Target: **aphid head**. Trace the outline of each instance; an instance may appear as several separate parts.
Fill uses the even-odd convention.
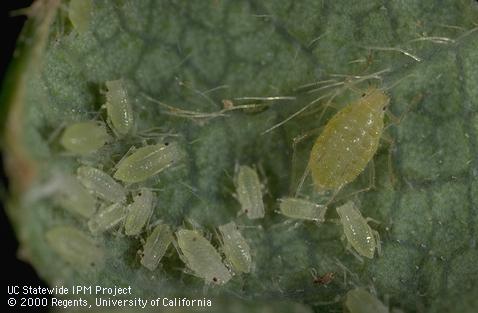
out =
[[[374,86],[369,86],[366,91],[362,94],[362,101],[366,102],[369,106],[373,107],[376,110],[381,110],[383,111],[387,109],[390,99],[388,96],[383,90],[379,89]]]

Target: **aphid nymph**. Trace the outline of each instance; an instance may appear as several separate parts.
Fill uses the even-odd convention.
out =
[[[97,234],[103,232],[112,228],[120,223],[126,216],[125,212],[125,208],[122,203],[115,203],[99,210],[99,212],[92,216],[88,223],[88,227],[93,234]]]
[[[132,130],[134,122],[134,114],[123,79],[111,81],[106,82],[107,91],[106,96],[106,106],[108,121],[111,128],[116,135],[120,137],[127,135]]]
[[[235,179],[236,191],[236,196],[241,206],[241,211],[250,219],[264,218],[265,213],[264,205],[262,197],[262,187],[257,171],[248,166],[239,166],[238,170],[237,170]]]
[[[233,221],[218,227],[222,237],[222,248],[227,260],[232,266],[234,270],[238,272],[249,273],[251,269],[252,262],[250,248],[248,244],[240,232],[237,226]]]
[[[361,255],[371,259],[374,257],[375,249],[377,249],[380,255],[380,239],[378,233],[372,229],[367,223],[367,221],[361,214],[352,201],[350,201],[336,208],[338,214],[340,218],[340,221],[343,226],[344,233],[351,246]]]
[[[93,10],[93,4],[92,0],[70,0],[68,8],[68,16],[74,28],[80,33],[85,32],[88,28],[91,17]]]
[[[142,265],[152,271],[156,269],[159,263],[173,239],[173,236],[169,226],[165,224],[158,224],[154,229],[148,237],[143,247],[141,262]]]
[[[127,215],[125,221],[125,234],[131,236],[135,236],[140,234],[143,228],[149,220],[153,212],[153,207],[155,203],[156,198],[154,193],[149,190],[145,188],[141,188],[133,198],[133,202],[126,207]]]
[[[86,188],[81,184],[76,177],[72,176],[66,176],[63,180],[61,185],[55,197],[54,201],[67,210],[73,213],[81,216],[87,218],[91,217],[96,211],[96,200],[94,196],[90,194]]]
[[[124,202],[126,199],[126,193],[123,187],[110,176],[104,172],[98,169],[92,167],[86,166],[82,166],[77,169],[77,176],[81,183],[89,190],[94,193],[99,197],[110,202]]]
[[[77,154],[87,154],[96,151],[105,145],[110,139],[110,137],[107,132],[104,123],[96,121],[86,121],[74,123],[66,127],[60,139],[61,145],[68,151]]]
[[[326,219],[324,217],[327,210],[327,206],[317,204],[304,199],[296,198],[284,198],[279,200],[280,202],[279,207],[281,211],[277,212],[291,218],[300,219],[310,220],[318,222],[322,222]]]
[[[345,305],[350,313],[367,313],[371,312],[378,313],[388,313],[389,309],[378,299],[363,288],[356,288],[349,291],[346,296]]]

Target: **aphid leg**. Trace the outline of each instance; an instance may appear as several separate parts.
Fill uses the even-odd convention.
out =
[[[388,151],[388,159],[387,161],[390,178],[390,182],[392,186],[395,186],[396,182],[395,172],[393,166],[393,152],[395,149],[395,140],[387,134],[383,132],[381,139],[389,144]]]
[[[380,257],[382,256],[381,241],[379,232],[373,229],[372,228],[372,232],[374,235],[376,243],[376,247],[379,258]]]

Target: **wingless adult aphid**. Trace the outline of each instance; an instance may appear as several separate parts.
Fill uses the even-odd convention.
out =
[[[251,257],[250,248],[248,244],[242,235],[239,231],[237,226],[233,221],[218,227],[220,232],[222,236],[222,245],[223,251],[228,261],[232,266],[234,270],[238,272],[249,273],[251,270],[251,266],[252,262]]]
[[[98,121],[86,121],[74,123],[65,128],[61,137],[60,140],[61,145],[67,150],[73,153],[80,154],[87,154],[96,151],[105,145],[110,138],[103,123]]]
[[[106,83],[107,90],[106,97],[106,106],[108,121],[109,124],[115,134],[120,137],[127,135],[132,130],[134,121],[133,111],[123,80],[119,79],[120,80],[108,81]]]
[[[180,257],[189,269],[197,276],[204,279],[208,284],[211,283],[219,285],[227,283],[231,278],[231,274],[223,263],[220,255],[208,240],[202,236],[199,232],[194,230],[181,229],[176,232],[178,251]]]
[[[348,292],[346,296],[345,305],[350,313],[368,313],[372,312],[377,313],[388,313],[389,309],[378,299],[363,288],[356,288]]]
[[[327,210],[327,206],[313,203],[304,199],[296,198],[285,198],[279,200],[280,202],[279,206],[280,210],[279,213],[291,218],[300,219],[310,220],[319,222],[323,222],[325,220],[324,217]]]
[[[246,214],[249,219],[254,219],[263,218],[265,214],[264,205],[262,197],[262,186],[257,173],[255,170],[248,166],[240,166],[236,174],[235,180],[236,190],[236,196],[241,205],[242,212]]]
[[[369,87],[362,97],[339,111],[328,121],[319,137],[315,142],[311,151],[308,166],[317,190],[321,191],[328,190],[338,190],[355,179],[365,168],[376,152],[384,129],[384,111],[390,99],[383,91],[374,87]]]
[[[361,255],[371,259],[374,257],[375,249],[377,249],[380,255],[380,239],[377,231],[372,230],[365,219],[354,205],[354,204],[351,200],[343,205],[336,208],[337,212],[339,215],[341,224],[343,225],[344,233],[351,246]]]
[[[120,223],[124,219],[126,215],[125,208],[122,203],[118,202],[110,205],[106,207],[99,210],[99,212],[92,216],[88,223],[88,227],[93,234],[97,234],[103,232],[112,228]]]
[[[114,175],[114,178],[128,183],[134,183],[143,181],[157,174],[180,160],[185,156],[184,152],[176,142],[165,142],[167,143],[146,146],[138,149],[128,156],[124,158],[117,166],[117,170]]]
[[[94,266],[99,267],[104,260],[104,253],[102,248],[96,243],[94,239],[90,237],[81,231],[71,226],[57,226],[46,232],[46,239],[51,248],[65,261],[73,265],[76,265],[83,268],[86,268]]]
[[[125,221],[125,234],[131,236],[135,236],[140,234],[143,228],[146,224],[150,218],[153,212],[153,208],[154,204],[156,198],[154,193],[149,190],[145,188],[141,188],[133,198],[133,202],[126,207],[127,215]]]
[[[173,235],[171,231],[169,226],[165,224],[158,224],[154,229],[147,239],[143,247],[141,262],[142,265],[152,271],[156,269],[159,263],[173,239]]]
[[[95,193],[98,197],[111,202],[124,202],[126,199],[126,193],[122,185],[117,182],[110,176],[104,172],[98,169],[92,167],[86,166],[82,166],[77,169],[77,176],[81,183],[89,190]]]

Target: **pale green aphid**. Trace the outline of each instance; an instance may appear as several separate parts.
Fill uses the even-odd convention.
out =
[[[125,234],[131,236],[139,235],[146,224],[150,218],[153,212],[153,207],[155,199],[155,194],[148,189],[142,188],[134,197],[132,203],[128,205],[126,210],[127,214],[125,221]]]
[[[356,288],[348,292],[346,296],[345,305],[350,313],[371,313],[369,312],[378,313],[388,313],[389,311],[387,307],[378,299],[363,288]]]
[[[229,261],[235,271],[239,272],[248,273],[251,271],[251,267],[252,261],[251,257],[250,248],[248,244],[242,235],[239,231],[237,225],[233,222],[229,222],[229,223],[219,226],[219,230],[222,236],[222,248],[227,260]]]
[[[73,265],[76,265],[83,268],[94,267],[100,267],[104,260],[104,251],[95,240],[76,228],[71,226],[57,226],[47,231],[46,235],[46,239],[51,248],[65,261]]]
[[[227,283],[231,278],[231,274],[224,264],[222,262],[220,255],[208,240],[203,237],[198,231],[192,230],[181,229],[176,232],[177,242],[179,247],[178,252],[180,257],[189,269],[193,271],[195,275],[205,280],[207,284],[211,283],[221,285]]]
[[[114,175],[114,178],[128,183],[141,182],[159,173],[184,157],[184,152],[176,142],[165,142],[167,143],[146,146],[138,149],[130,155],[124,158],[117,166],[117,170]]]
[[[78,33],[82,33],[86,31],[88,27],[93,9],[93,5],[92,0],[70,0],[68,11],[68,16],[73,26],[78,32]]]
[[[95,193],[99,197],[105,200],[112,202],[124,202],[126,199],[126,193],[122,185],[117,182],[110,176],[104,172],[98,169],[92,167],[86,166],[82,166],[77,169],[77,176],[81,183],[89,190]]]
[[[240,166],[235,178],[236,190],[237,194],[236,196],[241,205],[242,212],[246,214],[249,219],[254,219],[263,218],[265,213],[263,201],[262,196],[262,186],[259,179],[257,172],[249,166]]]
[[[129,133],[132,129],[134,121],[133,111],[123,80],[119,79],[120,80],[108,81],[106,83],[107,90],[106,97],[106,106],[108,121],[109,124],[115,134],[120,137]]]
[[[61,137],[60,140],[61,145],[67,150],[73,153],[80,154],[87,154],[96,151],[105,145],[110,138],[103,123],[98,121],[86,121],[74,123],[65,128]]]
[[[336,208],[338,215],[339,213],[341,223],[343,226],[344,232],[347,239],[351,246],[361,255],[371,259],[374,257],[376,247],[380,253],[380,241],[378,237],[378,233],[372,229],[367,223],[367,221],[361,214],[352,201],[350,201]]]
[[[308,201],[304,199],[296,198],[285,198],[279,200],[280,202],[279,206],[280,210],[279,213],[291,218],[300,219],[310,220],[320,222],[322,222],[326,219],[324,218],[327,208],[325,205],[321,205]]]
[[[169,226],[165,224],[158,224],[154,229],[147,239],[143,247],[141,262],[142,265],[152,271],[156,269],[159,263],[173,239],[173,236]]]
[[[81,185],[77,178],[72,176],[66,176],[62,181],[62,183],[55,197],[55,201],[62,207],[71,212],[79,215],[86,218],[91,217],[95,213],[96,209],[96,199],[89,193],[87,189]]]
[[[101,209],[95,215],[91,217],[88,223],[88,227],[93,234],[97,234],[103,232],[112,228],[120,223],[126,216],[125,212],[125,208],[122,203],[118,202]]]

